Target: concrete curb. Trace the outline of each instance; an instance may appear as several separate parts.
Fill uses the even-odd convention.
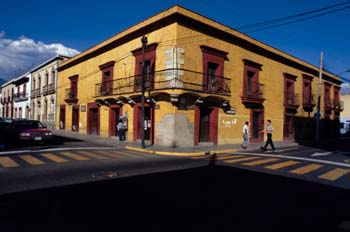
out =
[[[238,151],[235,149],[231,149],[213,150],[208,151],[190,152],[175,152],[167,151],[151,150],[140,148],[135,147],[131,146],[125,146],[125,149],[133,151],[142,152],[159,155],[176,156],[202,156],[210,154],[230,153],[231,152],[232,153]]]

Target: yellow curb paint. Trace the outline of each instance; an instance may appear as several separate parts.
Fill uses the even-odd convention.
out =
[[[236,163],[250,160],[259,159],[261,158],[259,157],[245,157],[247,158],[243,158],[233,159],[223,161],[226,163]]]
[[[271,159],[266,159],[262,160],[254,161],[246,163],[243,163],[243,165],[250,166],[256,166],[261,164],[265,164],[271,162],[273,162],[278,160],[280,159],[273,158],[269,158]]]
[[[210,151],[217,154],[226,153],[233,153],[237,151],[236,149],[225,149],[221,150],[216,150]]]
[[[286,161],[284,162],[279,163],[272,165],[264,167],[267,169],[275,170],[290,166],[300,163],[301,162],[293,161]]]
[[[87,151],[79,151],[79,153],[83,154],[92,158],[99,159],[107,159],[109,158],[104,156],[100,155],[99,155],[95,153]]]
[[[311,165],[306,165],[306,166],[295,169],[290,171],[292,173],[301,175],[311,172],[320,168],[324,166],[323,165],[313,164],[309,164]]]
[[[83,156],[70,152],[60,152],[60,154],[62,154],[73,159],[81,161],[90,160],[89,158]]]
[[[32,165],[42,165],[46,163],[36,158],[31,155],[20,155],[19,157],[27,162]]]
[[[15,161],[8,157],[0,157],[0,165],[1,165],[6,168],[10,168],[19,167],[19,164],[15,162]]]
[[[151,153],[159,155],[163,155],[176,156],[184,156],[201,155],[205,155],[205,152],[174,152],[158,151],[152,151]]]
[[[205,155],[206,152],[177,152],[163,151],[149,150],[141,148],[138,148],[130,146],[126,146],[125,149],[141,152],[153,154],[160,155],[179,156],[201,156]],[[237,150],[233,149],[227,149],[225,150],[214,150],[210,152],[213,153],[217,153],[215,154],[234,152]]]
[[[336,180],[342,176],[348,173],[350,171],[345,169],[339,168],[335,168],[335,169],[324,174],[319,176],[320,179],[323,179],[332,181]]]
[[[42,154],[39,154],[42,156],[52,161],[59,163],[68,162],[68,160],[62,158],[57,156],[50,153],[46,153]]]
[[[125,149],[136,151],[140,152],[153,153],[153,152],[142,148],[138,148],[130,146],[126,146]]]

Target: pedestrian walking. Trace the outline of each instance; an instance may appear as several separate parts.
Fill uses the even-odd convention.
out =
[[[272,140],[272,135],[273,129],[271,120],[267,120],[267,125],[265,130],[260,131],[260,133],[266,132],[267,134],[267,140],[264,147],[261,147],[262,150],[265,151],[267,150],[267,145],[268,147],[269,143],[272,148],[272,150],[275,150],[274,144]]]
[[[123,121],[120,119],[117,124],[118,135],[119,137],[119,141],[124,141],[124,134]]]
[[[242,148],[247,149],[249,137],[249,126],[248,128],[249,123],[250,122],[246,121],[243,127],[242,131],[243,135],[243,139]]]

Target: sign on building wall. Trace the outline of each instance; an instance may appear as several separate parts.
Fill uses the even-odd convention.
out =
[[[86,112],[86,105],[82,105],[81,108],[81,112]]]

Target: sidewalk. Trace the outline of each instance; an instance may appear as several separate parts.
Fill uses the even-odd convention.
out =
[[[264,143],[251,143],[246,150],[242,149],[241,144],[230,144],[220,145],[202,144],[197,146],[189,147],[170,147],[155,145],[146,146],[146,148],[141,148],[141,144],[127,141],[120,142],[117,137],[99,137],[101,136],[83,134],[75,132],[60,130],[52,130],[53,134],[56,135],[89,142],[101,145],[110,146],[118,148],[161,155],[173,155],[184,156],[203,155],[216,153],[217,154],[230,152],[243,151],[255,150],[259,149]],[[275,147],[278,149],[286,147],[298,146],[298,143],[291,141],[274,141]]]

